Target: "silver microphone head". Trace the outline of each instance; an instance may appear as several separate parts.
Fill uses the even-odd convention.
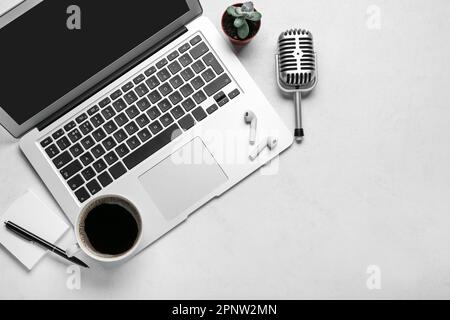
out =
[[[278,42],[278,64],[279,82],[282,88],[289,91],[301,90],[302,91],[307,91],[313,88],[317,82],[316,63],[316,58],[313,45],[313,36],[308,30],[300,29],[292,29],[281,33]]]

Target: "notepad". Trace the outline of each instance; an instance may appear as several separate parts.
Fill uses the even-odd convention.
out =
[[[0,243],[25,266],[28,270],[32,270],[47,252],[47,250],[42,248],[37,245],[22,239],[15,234],[6,229],[4,222],[10,221],[35,234],[48,242],[55,243],[60,239],[69,228],[66,222],[37,197],[32,191],[28,191],[27,193],[15,201],[8,209],[5,213],[0,216]]]

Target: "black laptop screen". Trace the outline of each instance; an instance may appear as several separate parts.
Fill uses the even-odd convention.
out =
[[[46,0],[0,30],[0,106],[20,125],[28,120],[140,44],[169,24],[190,10],[185,0],[165,0],[161,1],[139,0],[116,1],[106,0]],[[68,8],[76,4],[80,10],[80,15],[77,9]]]

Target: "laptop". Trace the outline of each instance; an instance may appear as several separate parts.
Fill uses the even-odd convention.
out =
[[[218,197],[292,145],[292,135],[235,55],[232,47],[207,18],[203,17],[200,3],[196,0],[145,1],[68,0],[0,0],[2,11],[0,19],[0,122],[9,133],[20,140],[20,148],[72,223],[86,204],[101,195],[119,195],[130,200],[141,213],[143,221],[143,239],[140,250],[149,245],[185,220],[200,207],[212,199]],[[276,148],[263,150],[254,162],[248,157],[257,146],[249,143],[250,126],[244,121],[244,114],[251,110],[257,117],[257,142],[264,143],[270,135],[278,140]]]

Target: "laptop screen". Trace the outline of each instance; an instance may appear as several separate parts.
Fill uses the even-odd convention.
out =
[[[142,0],[113,1],[108,0],[45,0],[0,30],[0,105],[11,118],[20,125],[24,123],[66,94],[95,75],[169,24],[190,10],[185,0],[168,0],[158,1],[156,6],[154,1]]]

